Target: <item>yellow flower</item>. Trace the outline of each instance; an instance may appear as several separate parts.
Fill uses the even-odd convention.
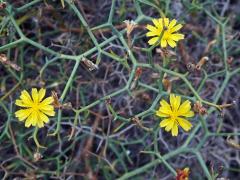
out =
[[[18,106],[25,108],[15,112],[15,116],[20,120],[18,121],[23,121],[26,119],[25,123],[25,127],[36,126],[40,128],[44,126],[44,123],[48,123],[49,121],[48,115],[49,116],[53,116],[55,115],[54,108],[51,104],[53,102],[53,98],[51,97],[44,98],[46,91],[46,90],[42,88],[38,91],[36,88],[32,88],[32,94],[31,92],[32,98],[26,90],[22,91],[21,94],[20,99],[16,100],[15,104]]]
[[[190,169],[187,167],[187,168],[182,169],[184,170],[179,170],[178,168],[177,173],[176,180],[189,180]]]
[[[163,48],[167,46],[168,43],[172,48],[176,47],[176,42],[182,39],[184,39],[184,35],[179,33],[174,33],[177,31],[181,29],[183,25],[179,24],[176,25],[177,22],[174,18],[170,23],[168,18],[160,18],[158,19],[153,19],[152,21],[154,25],[155,26],[149,25],[146,26],[146,28],[150,31],[145,35],[148,37],[152,37],[148,42],[149,45],[153,45],[159,41],[160,42],[160,46]]]
[[[160,117],[164,117],[165,119],[160,122],[160,127],[165,127],[166,132],[171,130],[172,136],[177,136],[178,134],[178,125],[182,127],[185,131],[189,131],[191,129],[192,125],[189,121],[181,117],[193,117],[195,112],[191,111],[191,104],[189,100],[184,101],[181,105],[181,97],[179,96],[175,96],[174,94],[170,94],[170,104],[165,101],[166,100],[161,100],[159,109],[160,110],[156,111],[156,115]]]

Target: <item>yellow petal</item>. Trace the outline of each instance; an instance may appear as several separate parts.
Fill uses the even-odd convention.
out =
[[[194,116],[194,112],[192,111],[191,110],[191,102],[188,100],[187,100],[183,102],[180,106],[177,113],[179,117],[180,116],[188,117],[192,117]]]
[[[194,112],[192,111],[188,111],[187,113],[183,114],[179,115],[181,116],[188,117],[193,117],[194,116]]]
[[[164,127],[168,125],[171,121],[171,119],[165,119],[160,122],[160,127]]]
[[[38,96],[38,92],[36,88],[32,88],[32,97],[34,102],[37,103],[38,103],[38,98],[39,100]]]
[[[151,38],[148,42],[149,45],[153,45],[158,41],[159,37],[153,37],[155,38]]]
[[[32,107],[32,102],[31,104],[27,103],[28,104],[25,103],[21,100],[16,100],[15,104],[18,106],[23,107]]]
[[[183,171],[188,174],[189,174],[190,170],[188,167],[186,169],[185,167]]]
[[[21,92],[21,94],[20,98],[24,104],[32,105],[33,102],[31,97],[27,91],[25,90]]]
[[[51,110],[41,110],[41,112],[49,116],[55,116],[55,111]]]
[[[28,116],[27,120],[25,122],[25,127],[29,127],[33,124],[31,123],[35,123],[32,121],[34,121],[34,117],[33,113],[29,116]]]
[[[173,111],[176,112],[177,112],[181,102],[181,97],[179,96],[175,96],[174,94],[170,94],[170,103]]]
[[[156,111],[156,115],[160,117],[169,117],[171,115],[163,113],[162,111]]]
[[[39,121],[39,117],[37,111],[33,111],[31,120],[31,124],[34,126],[36,126],[38,121]]]
[[[44,127],[44,124],[42,120],[39,120],[37,123],[37,127],[40,128]]]
[[[25,127],[30,127],[31,125],[31,121],[29,117],[28,118],[25,123]]]
[[[53,111],[54,109],[53,105],[39,105],[39,110],[42,111],[42,110]]]
[[[171,34],[171,39],[175,41],[180,41],[178,40],[184,39],[184,35],[179,33],[174,33],[176,34]]]
[[[194,112],[190,110],[191,108],[191,102],[189,100],[185,100],[187,101],[184,101],[181,105],[178,110],[178,116],[193,117],[194,116]]]
[[[162,24],[156,19],[154,19],[152,20],[154,24],[156,27],[156,28],[161,29],[162,29]]]
[[[172,128],[172,132],[171,130],[172,133],[172,136],[177,136],[178,134],[178,127],[176,122],[174,122],[174,124]]]
[[[164,18],[164,25],[163,23],[164,27],[168,27],[169,25],[169,18]]]
[[[18,121],[23,121],[24,120],[31,114],[32,110],[33,109],[21,109],[23,110],[19,110],[15,112],[15,116],[20,120]]]
[[[177,120],[179,124],[185,131],[189,131],[191,129],[192,125],[188,120],[181,118],[178,117]]]
[[[168,108],[161,106],[158,111],[158,114],[157,115],[161,117],[167,117],[171,116],[172,112],[173,114],[172,110],[169,110]]]
[[[173,19],[170,23],[168,27],[169,29],[173,28],[176,24],[177,23],[176,19]]]
[[[161,41],[161,47],[164,48],[167,46],[167,41],[166,40],[162,38]]]
[[[164,21],[163,23],[163,18],[159,18],[158,20],[159,24],[159,29],[163,29],[163,25]]]
[[[172,114],[171,106],[164,100],[161,100],[160,103],[161,107],[159,108],[159,112],[160,111],[165,114]]]
[[[41,102],[44,97],[46,93],[46,89],[41,88],[39,91],[39,95],[38,99],[39,97],[39,102]]]
[[[169,123],[168,124],[165,129],[167,132],[171,130],[172,129],[175,122],[175,121],[171,119]]]
[[[175,41],[174,41],[170,39],[168,39],[167,42],[172,48],[176,47],[176,45]]]
[[[149,31],[151,32],[147,32],[146,35],[148,37],[154,36],[158,36],[160,34],[157,32],[153,32]]]
[[[170,31],[171,33],[175,32],[179,30],[183,27],[181,24],[179,24],[170,29]]]
[[[49,105],[50,104],[54,102],[52,101],[54,101],[52,97],[49,97],[45,99],[41,102],[38,104],[41,106]]]
[[[185,100],[181,105],[179,108],[178,112],[180,113],[184,113],[188,112],[191,108],[191,102],[189,100]]]
[[[158,32],[158,29],[155,27],[151,25],[147,25],[146,28],[150,31],[154,32]]]
[[[49,118],[44,114],[45,113],[39,112],[39,119],[44,122],[47,123],[49,122]]]

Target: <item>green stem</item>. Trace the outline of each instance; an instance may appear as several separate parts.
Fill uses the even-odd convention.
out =
[[[33,138],[35,143],[37,147],[37,152],[39,149],[40,148],[47,148],[39,144],[37,137],[37,134],[39,129],[36,125],[33,135]]]

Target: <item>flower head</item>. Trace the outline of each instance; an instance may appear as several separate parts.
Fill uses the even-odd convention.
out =
[[[182,170],[177,170],[177,173],[176,180],[188,180],[189,178],[190,171],[189,168],[185,168]]]
[[[154,25],[155,26],[149,25],[146,26],[146,27],[149,31],[146,35],[147,37],[151,37],[151,38],[148,42],[149,45],[153,45],[159,41],[160,42],[160,46],[163,48],[167,46],[168,43],[172,48],[176,47],[176,42],[182,39],[184,39],[184,35],[176,32],[182,28],[182,26],[181,24],[177,24],[177,22],[174,18],[170,23],[168,18],[160,18],[158,19],[153,19],[152,21]]]
[[[49,116],[53,116],[55,115],[54,108],[51,104],[53,102],[53,98],[51,97],[44,98],[46,91],[46,90],[42,88],[38,91],[36,88],[32,89],[31,97],[30,95],[26,90],[22,91],[21,94],[20,99],[17,99],[15,103],[18,107],[19,106],[24,108],[15,112],[15,116],[20,120],[18,121],[22,121],[26,120],[25,123],[25,127],[36,126],[40,128],[44,126],[44,123],[48,123],[49,121],[48,115]]]
[[[179,96],[175,96],[174,94],[170,94],[170,104],[165,101],[166,100],[161,100],[159,110],[155,112],[157,116],[165,118],[165,119],[160,122],[160,127],[165,127],[166,132],[171,130],[172,136],[177,136],[178,134],[178,126],[181,126],[185,131],[189,131],[191,129],[192,125],[189,121],[181,117],[193,117],[195,112],[191,111],[191,104],[189,100],[184,101],[181,105],[181,97]]]

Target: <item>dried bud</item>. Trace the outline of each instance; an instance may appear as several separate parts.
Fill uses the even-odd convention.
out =
[[[171,92],[172,88],[173,81],[179,80],[179,77],[169,77],[171,78],[167,77],[167,75],[165,72],[162,82],[164,87],[167,91],[169,94]]]
[[[53,100],[53,105],[55,108],[62,109],[72,109],[72,104],[70,102],[62,104],[59,102],[59,99],[57,93],[54,91],[50,92],[52,93],[52,95],[54,102]]]
[[[201,70],[201,67],[210,59],[206,56],[202,57],[198,63],[197,62],[196,68],[197,70]]]
[[[204,107],[202,105],[198,100],[194,105],[193,109],[195,109],[193,110],[201,115],[203,115],[207,114],[207,109]]]
[[[132,21],[128,20],[124,20],[126,21],[122,21],[126,24],[127,35],[128,37],[137,25],[137,23],[135,21],[131,20]]]
[[[233,60],[233,57],[231,56],[227,58],[227,62],[228,64],[232,64]]]
[[[131,33],[137,25],[136,22],[135,22],[131,20],[132,21],[126,20],[123,22],[126,24],[127,36],[128,41],[128,45],[131,49],[132,45],[132,42],[130,34],[131,34]]]
[[[0,54],[0,60],[2,63],[6,63],[8,60],[7,56],[4,54]]]
[[[141,77],[142,72],[142,68],[140,67],[139,66],[136,70],[135,77],[135,79],[139,79],[140,75]]]
[[[92,71],[98,69],[98,66],[91,61],[84,57],[83,56],[82,61],[88,69],[90,71]]]
[[[51,91],[52,97],[54,101],[53,102],[53,106],[56,108],[60,108],[61,107],[61,103],[59,101],[57,93],[55,91]]]
[[[188,71],[192,72],[196,69],[196,65],[192,63],[188,63],[187,66]]]
[[[139,66],[136,70],[134,79],[131,85],[130,90],[132,90],[136,88],[138,81],[142,73],[142,68],[140,67]]]
[[[168,93],[170,93],[172,88],[172,84],[170,80],[166,77],[165,76],[162,80],[163,85],[165,89],[166,89]]]
[[[0,61],[1,63],[9,66],[17,71],[20,71],[21,69],[21,67],[20,67],[16,64],[10,61],[5,54],[0,54]]]
[[[37,153],[34,153],[33,158],[34,158],[34,162],[38,162],[39,160],[43,158],[43,157],[39,152],[35,152]]]

